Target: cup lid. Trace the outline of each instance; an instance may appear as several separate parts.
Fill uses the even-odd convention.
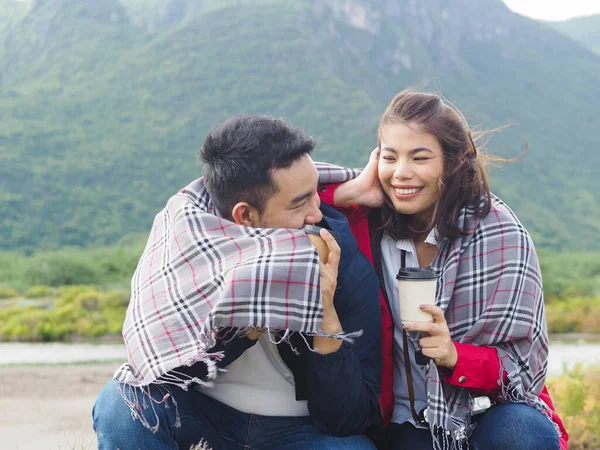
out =
[[[412,267],[407,268],[401,268],[397,274],[396,279],[411,280],[426,280],[437,279],[436,272],[428,268]]]
[[[306,234],[310,234],[320,236],[320,230],[323,228],[313,225],[307,225],[309,224],[302,226],[301,230],[305,231]]]

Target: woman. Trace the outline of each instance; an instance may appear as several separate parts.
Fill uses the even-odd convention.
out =
[[[436,95],[404,90],[395,97],[381,118],[378,131],[378,146],[364,170],[357,178],[340,185],[323,186],[321,196],[324,202],[340,207],[346,214],[361,249],[372,261],[380,274],[382,290],[384,377],[382,384],[381,409],[388,426],[387,445],[389,449],[473,448],[486,449],[566,449],[568,436],[556,414],[545,386],[548,344],[540,272],[533,244],[527,232],[509,208],[490,192],[484,161],[475,144],[464,117]],[[407,266],[431,268],[439,275],[435,306],[421,306],[434,317],[432,322],[401,324],[396,276],[403,262]],[[494,406],[481,412],[477,411],[476,397],[490,398]]]

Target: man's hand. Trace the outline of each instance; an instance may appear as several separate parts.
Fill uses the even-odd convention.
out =
[[[262,334],[266,331],[266,328],[262,328],[250,327],[246,329],[246,337],[250,339],[251,340],[258,340]]]
[[[335,190],[334,197],[334,204],[340,206],[344,206],[348,207],[354,205],[376,208],[382,206],[384,202],[384,194],[378,177],[379,148],[375,148],[370,155],[369,161],[358,177],[342,184]]]
[[[329,253],[326,262],[320,262],[320,279],[323,307],[323,320],[321,330],[329,334],[337,334],[343,331],[333,302],[335,292],[337,285],[338,267],[340,258],[340,247],[330,233],[323,228],[320,233],[329,248]],[[314,337],[313,341],[313,345],[316,351],[321,354],[328,354],[336,351],[342,346],[342,341],[334,338]]]
[[[416,331],[421,332],[423,336],[419,341],[423,354],[433,359],[435,363],[438,367],[444,367],[453,371],[457,363],[458,356],[456,348],[451,339],[449,329],[442,310],[439,307],[431,305],[421,305],[420,309],[433,315],[433,322],[412,322],[404,325],[405,331]]]

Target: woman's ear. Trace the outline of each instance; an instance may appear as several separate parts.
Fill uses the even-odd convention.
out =
[[[232,218],[235,223],[239,225],[253,227],[257,226],[256,222],[257,218],[257,212],[255,208],[246,202],[239,202],[232,208]]]

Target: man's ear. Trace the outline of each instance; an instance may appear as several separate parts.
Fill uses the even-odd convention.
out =
[[[254,227],[258,226],[258,211],[252,206],[246,202],[239,202],[232,208],[232,219],[236,224],[245,226]]]

